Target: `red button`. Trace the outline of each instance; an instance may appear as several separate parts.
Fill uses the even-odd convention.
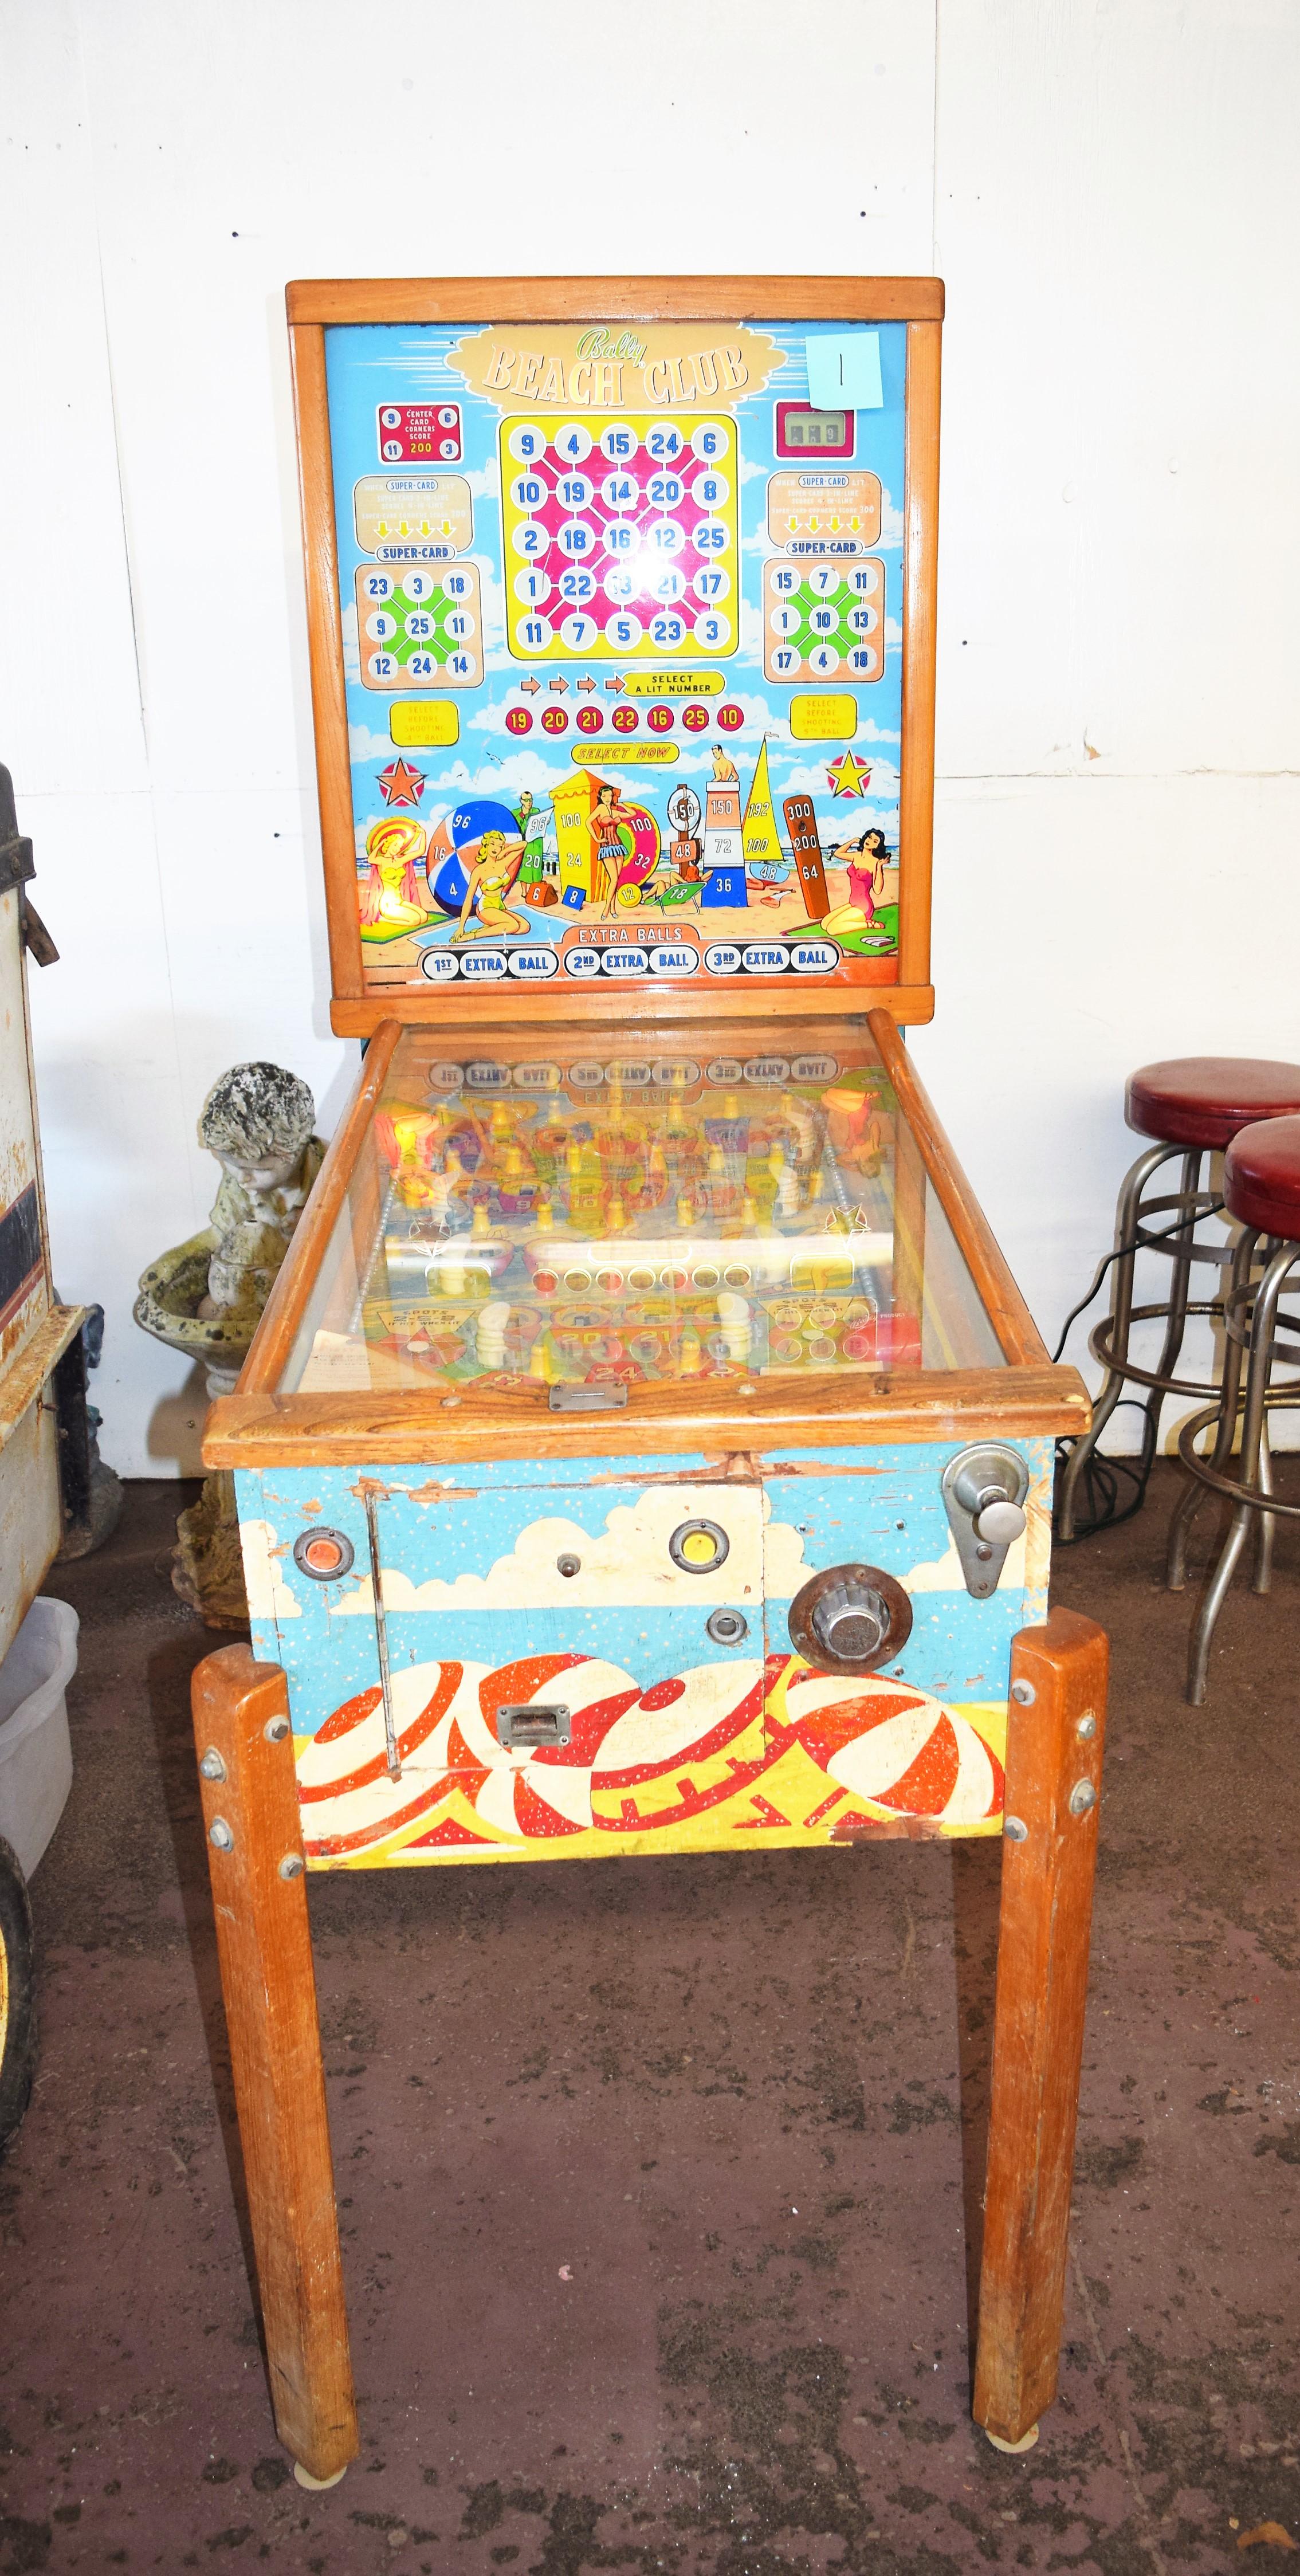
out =
[[[343,1551],[337,1540],[329,1537],[322,1536],[312,1540],[302,1552],[305,1564],[316,1574],[328,1574],[338,1569],[343,1560]]]

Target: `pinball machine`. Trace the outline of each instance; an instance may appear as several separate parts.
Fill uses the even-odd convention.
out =
[[[360,1073],[235,1392],[210,1409],[204,1459],[235,1474],[253,1637],[198,1668],[193,1712],[276,2422],[304,2483],[331,2483],[357,2448],[304,1875],[816,1846],[830,1857],[876,1840],[999,1837],[1004,1852],[975,2418],[1002,2447],[1026,2447],[1055,2391],[1104,1720],[1105,1640],[1086,1620],[1047,1608],[1053,1442],[1088,1420],[1078,1375],[1052,1365],[909,1060],[902,1030],[927,1017],[941,285],[933,279],[315,282],[289,288],[335,1030],[366,1042]]]

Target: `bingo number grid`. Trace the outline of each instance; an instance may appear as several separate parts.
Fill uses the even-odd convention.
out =
[[[484,679],[481,595],[478,566],[471,562],[387,568],[372,562],[358,565],[355,576],[360,676],[365,687],[375,690],[474,687]]]
[[[885,566],[881,558],[800,562],[777,556],[764,565],[763,608],[764,668],[766,677],[783,683],[824,682],[835,678],[867,683],[881,679],[884,669]]]
[[[512,655],[529,662],[579,657],[621,660],[705,653],[712,657],[735,652],[739,636],[738,455],[734,420],[684,424],[648,415],[618,414],[547,426],[531,418],[506,418],[501,425],[501,477],[508,640]]]

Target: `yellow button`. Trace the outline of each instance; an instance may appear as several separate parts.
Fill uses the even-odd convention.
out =
[[[692,1565],[705,1566],[713,1562],[718,1552],[716,1542],[708,1532],[700,1530],[691,1533],[682,1541],[681,1554]]]

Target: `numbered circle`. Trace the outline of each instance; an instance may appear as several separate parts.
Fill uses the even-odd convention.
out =
[[[865,676],[872,676],[878,671],[879,659],[876,649],[871,647],[855,647],[848,656],[849,668]]]
[[[426,639],[434,633],[434,622],[432,616],[424,610],[411,609],[407,611],[404,622],[407,635],[414,640]]]
[[[632,733],[639,729],[639,714],[637,708],[624,704],[615,707],[611,719],[612,728],[619,733]]]
[[[775,676],[783,676],[792,674],[797,670],[799,659],[798,651],[791,646],[783,645],[774,649],[771,656],[772,665]]]
[[[459,406],[445,405],[439,408],[436,415],[438,427],[445,429],[456,429],[459,425]]]
[[[525,735],[532,729],[533,719],[531,711],[525,707],[515,706],[507,710],[505,720],[506,730],[511,734],[517,736]]]
[[[601,451],[610,464],[626,464],[635,456],[638,444],[637,436],[626,421],[611,421],[600,435],[599,445]]]
[[[366,619],[366,634],[375,642],[385,642],[394,639],[398,632],[398,622],[395,616],[383,611],[376,611]]]
[[[683,729],[693,733],[707,729],[709,719],[707,707],[698,702],[691,702],[682,711],[681,720]]]
[[[565,618],[561,625],[560,632],[562,640],[569,651],[577,655],[588,651],[596,639],[598,632],[597,622],[589,616],[578,612]]]
[[[519,651],[526,653],[539,653],[545,651],[552,639],[553,630],[549,620],[543,616],[533,614],[524,617],[519,623],[517,643]]]
[[[564,507],[573,511],[585,509],[591,502],[593,495],[593,486],[585,476],[575,474],[561,477],[557,487],[557,496]]]
[[[576,719],[577,730],[584,735],[595,735],[603,729],[604,717],[602,709],[598,706],[587,704],[579,710]]]
[[[385,572],[376,571],[367,574],[363,584],[366,599],[378,602],[386,601],[391,595],[395,586],[392,577]]]
[[[710,609],[696,615],[694,632],[696,642],[711,651],[723,651],[731,640],[731,625],[728,617]]]
[[[838,624],[838,614],[834,607],[827,606],[817,606],[809,611],[808,620],[810,630],[814,635],[826,637],[834,633]]]
[[[570,568],[564,571],[559,582],[560,597],[571,607],[584,607],[595,597],[598,587],[595,576],[590,571]]]
[[[560,735],[568,729],[568,713],[560,706],[544,708],[540,719],[541,729],[549,735]]]
[[[607,509],[617,513],[634,508],[639,499],[639,487],[634,477],[622,471],[607,473],[600,485],[600,496]]]
[[[652,596],[661,603],[674,604],[686,595],[687,585],[685,575],[672,564],[656,567],[650,585]]]
[[[718,605],[729,595],[731,583],[729,574],[716,564],[705,564],[696,572],[691,585],[695,597],[707,605]]]
[[[684,532],[675,520],[665,518],[651,523],[648,533],[648,544],[652,553],[661,556],[672,556],[681,551],[685,543]]]
[[[808,586],[816,597],[824,599],[832,594],[839,585],[841,576],[837,566],[814,564],[806,569],[805,578]]]
[[[470,573],[456,567],[441,577],[441,587],[444,594],[451,601],[465,601],[472,595],[473,583]]]
[[[743,709],[738,705],[728,702],[717,710],[717,722],[720,730],[727,731],[739,730],[743,725],[744,719]]]
[[[517,525],[513,532],[512,543],[514,552],[527,560],[544,557],[549,547],[550,540],[544,527],[532,520],[526,520]]]
[[[434,675],[438,666],[434,658],[429,652],[415,652],[409,656],[406,666],[407,677],[413,679],[431,679]]]
[[[651,641],[657,650],[676,651],[685,641],[689,630],[684,620],[674,612],[651,617],[649,628]]]
[[[399,409],[389,406],[383,406],[380,411],[380,422],[383,427],[390,429],[400,428],[401,423],[401,413]]]
[[[771,631],[782,636],[794,635],[799,630],[800,618],[797,608],[791,606],[778,604],[769,613],[768,623]]]
[[[571,560],[582,560],[593,552],[595,547],[595,533],[590,523],[583,519],[571,519],[560,526],[557,535],[557,542],[562,552]]]
[[[525,472],[515,477],[510,484],[511,498],[517,508],[529,513],[541,507],[548,497],[548,487],[538,474]]]
[[[659,734],[667,733],[672,730],[674,722],[674,713],[672,708],[665,704],[655,703],[649,709],[647,715],[647,726],[650,731]],[[658,640],[652,627],[652,640]]]
[[[571,467],[582,463],[591,454],[592,440],[589,430],[582,423],[570,422],[563,425],[556,433],[552,442],[555,453],[565,466]]]
[[[510,453],[515,460],[527,466],[541,459],[545,454],[547,444],[545,434],[535,423],[519,423],[511,431],[508,442]]]
[[[692,530],[692,542],[697,552],[706,556],[721,553],[727,545],[727,532],[723,523],[712,518],[699,521]]]
[[[860,596],[877,594],[879,586],[879,568],[872,564],[854,568],[849,577],[851,588]]]
[[[697,475],[691,487],[691,497],[695,505],[703,511],[712,512],[724,505],[730,496],[730,486],[725,477],[713,472]]]
[[[451,656],[446,665],[448,673],[454,680],[469,680],[473,675],[473,667],[470,657],[462,651],[458,651]]]
[[[655,474],[649,478],[646,488],[647,499],[652,506],[664,510],[674,509],[680,504],[684,496],[684,486],[679,476],[664,474]]]
[[[853,632],[859,635],[865,635],[874,632],[879,622],[878,612],[873,606],[861,605],[853,608],[849,613],[848,622]]]
[[[609,553],[618,556],[629,556],[635,552],[638,544],[638,531],[635,523],[627,520],[614,520],[607,523],[604,532],[604,546]]]
[[[818,644],[810,648],[807,657],[808,668],[818,676],[828,677],[838,669],[840,656],[834,648],[825,644]]]
[[[446,635],[458,644],[471,640],[476,631],[476,620],[467,610],[457,608],[445,616],[444,625]],[[411,628],[411,622],[408,618],[408,632]]]
[[[385,681],[399,677],[398,665],[393,655],[380,651],[370,656],[368,666],[371,678],[377,681]]]
[[[548,599],[552,588],[550,577],[543,571],[525,569],[515,576],[513,587],[515,597],[525,606],[539,607]]]
[[[777,596],[784,598],[792,597],[798,589],[799,575],[793,566],[778,564],[773,569],[770,576],[772,592]]]
[[[682,454],[684,445],[682,433],[676,423],[670,420],[659,420],[651,423],[645,432],[644,441],[646,452],[656,464],[672,463]]]
[[[406,572],[403,577],[403,587],[408,598],[418,602],[433,596],[437,587],[437,576],[417,568]]]
[[[618,654],[634,652],[642,641],[643,629],[639,619],[625,610],[618,610],[609,618],[605,631],[607,641]],[[619,708],[614,716],[616,724],[619,715],[625,715],[633,711]]]
[[[729,428],[721,422],[709,421],[698,425],[692,433],[690,444],[695,457],[707,463],[719,461],[730,452],[731,440]]]
[[[639,577],[624,564],[614,564],[604,576],[602,587],[608,599],[617,605],[629,602],[639,596]]]

